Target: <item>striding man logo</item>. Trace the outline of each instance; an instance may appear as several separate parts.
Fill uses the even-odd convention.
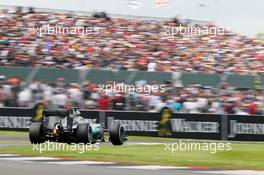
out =
[[[172,134],[171,130],[170,121],[172,114],[172,110],[170,108],[166,107],[164,107],[161,111],[161,118],[159,124],[159,131],[158,135],[161,136],[171,136]]]

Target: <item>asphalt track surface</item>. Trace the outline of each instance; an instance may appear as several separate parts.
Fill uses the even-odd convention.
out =
[[[89,174],[96,175],[201,175],[205,173],[201,172],[189,171],[181,170],[147,170],[135,169],[119,168],[115,168],[107,166],[100,166],[78,165],[67,165],[49,164],[34,162],[18,161],[0,160],[0,166],[1,174],[6,175],[45,175],[49,174],[64,175],[85,175]],[[221,174],[213,174],[216,175],[223,175]]]

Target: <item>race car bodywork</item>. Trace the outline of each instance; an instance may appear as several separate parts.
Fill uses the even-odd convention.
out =
[[[50,141],[66,143],[70,144],[71,143],[85,143],[85,144],[89,143],[93,144],[97,142],[105,142],[105,133],[109,133],[109,141],[114,145],[122,145],[126,140],[127,142],[127,137],[123,126],[119,124],[118,125],[112,124],[111,129],[105,129],[103,124],[99,123],[96,123],[96,121],[89,122],[88,119],[84,119],[84,118],[80,116],[80,110],[74,108],[70,110],[51,110],[43,112],[43,118],[41,122],[33,122],[30,127],[29,132],[29,139],[32,144],[38,144],[43,143],[48,140]]]

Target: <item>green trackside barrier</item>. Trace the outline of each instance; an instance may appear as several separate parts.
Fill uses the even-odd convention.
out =
[[[49,82],[56,82],[58,77],[64,77],[67,83],[68,82],[80,82],[79,76],[79,72],[78,70],[70,69],[66,69],[48,68],[44,68],[34,67],[36,68],[28,67],[7,67],[1,66],[0,69],[0,75],[7,77],[5,78],[14,77],[18,77],[25,81],[31,80],[35,80]]]
[[[167,80],[171,80],[171,73],[161,72],[156,72],[134,71],[121,71],[99,70],[92,69],[88,70],[66,69],[52,68],[46,68],[18,67],[14,67],[0,66],[0,75],[7,77],[5,78],[14,77],[18,77],[26,81],[29,80],[35,80],[49,82],[56,82],[58,77],[64,77],[66,82],[71,83],[78,83],[86,81],[97,83],[104,83],[108,81],[126,82],[130,84],[134,84],[136,80],[137,81],[141,80],[154,81],[158,83],[163,83]]]
[[[44,68],[40,68],[38,72],[36,74],[33,79],[35,80],[39,80],[49,82],[54,82],[60,77],[64,77],[66,82],[71,83],[69,82],[73,82],[75,83],[80,82],[79,73],[79,71],[78,70],[70,69],[61,69],[49,68],[51,69]]]
[[[195,73],[183,73],[181,78],[184,86],[195,84],[201,84],[203,86],[210,86],[215,87],[219,84],[220,80],[220,75],[216,74],[211,74]]]
[[[172,80],[173,76],[171,72],[157,72],[135,71],[121,71],[99,70],[92,69],[84,70],[71,69],[47,68],[17,67],[0,66],[0,76],[5,76],[6,78],[13,77],[18,77],[26,81],[33,80],[43,81],[48,82],[56,82],[58,77],[64,77],[66,82],[71,83],[78,83],[82,82],[87,81],[95,83],[104,83],[108,81],[125,82],[129,84],[133,84],[137,81],[142,80],[147,80],[147,82],[155,81],[157,83],[163,83],[168,80]],[[232,86],[237,88],[256,89],[262,89],[264,85],[264,76],[258,75],[239,75],[231,74],[223,76],[224,75],[216,74],[194,73],[182,72],[179,78],[183,85],[184,86],[195,84],[200,84],[204,86],[209,86],[216,87],[223,81],[223,77]]]
[[[102,83],[106,83],[104,82],[108,81],[125,82],[129,84],[133,84],[137,81],[142,80],[146,80],[149,82],[154,81],[158,83],[163,83],[168,80],[171,80],[171,73],[158,72],[154,72],[134,71],[119,71],[99,70],[91,70],[86,73],[86,80],[88,80],[91,82]]]
[[[261,81],[258,81],[258,76],[248,75],[237,75],[231,74],[233,75],[228,75],[227,77],[227,81],[231,86],[236,87],[247,89],[256,89],[254,88],[260,89],[261,87],[260,85],[262,84]]]
[[[24,79],[24,78],[28,77],[29,74],[32,69],[33,68],[22,67],[16,68],[18,67],[9,67],[1,66],[0,69],[0,76],[5,76],[7,78],[16,76]]]

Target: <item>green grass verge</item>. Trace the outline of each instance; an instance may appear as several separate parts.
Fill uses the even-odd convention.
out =
[[[155,164],[162,165],[185,166],[208,166],[211,168],[240,169],[245,169],[264,170],[264,144],[245,144],[233,143],[231,151],[219,151],[215,153],[211,153],[208,151],[179,151],[172,153],[165,150],[165,146],[161,144],[159,145],[138,145],[118,146],[114,146],[106,144],[100,144],[100,149],[97,151],[88,151],[84,153],[78,153],[78,151],[44,151],[40,154],[39,152],[35,150],[33,152],[33,146],[16,146],[4,147],[0,148],[0,153],[13,153],[25,155],[40,156],[58,157],[67,159],[86,160],[113,161],[122,163],[137,164]]]
[[[6,131],[0,130],[0,135],[11,135],[24,136],[28,136],[28,132],[22,131]]]
[[[211,153],[208,151],[179,151],[172,153],[165,150],[165,144],[155,145],[133,145],[133,144],[125,146],[114,146],[106,144],[100,144],[100,149],[97,151],[88,151],[84,153],[78,153],[78,151],[43,151],[41,154],[37,151],[33,150],[33,146],[28,145],[24,146],[16,146],[0,147],[0,153],[14,153],[24,155],[39,156],[58,157],[67,159],[86,160],[111,161],[133,164],[155,164],[162,165],[185,166],[207,166],[211,168],[240,169],[245,169],[264,170],[264,143],[244,143],[232,142],[232,151],[219,151],[215,153]],[[137,136],[129,136],[130,141],[154,141],[160,140],[166,142],[175,140],[176,139]],[[4,131],[0,131],[0,135],[21,136],[28,136],[28,132]],[[12,140],[8,141],[4,141],[1,143],[10,142],[14,142],[17,140]],[[18,138],[19,141],[25,141]],[[201,142],[201,140],[197,140],[197,142]],[[205,141],[208,142],[215,142],[213,141]]]
[[[22,143],[20,142],[25,143],[29,141],[24,139],[23,140],[21,139],[15,139],[17,140],[0,140],[0,144],[10,143],[8,144],[15,143]]]
[[[159,141],[172,141],[177,139],[171,138],[164,138],[156,137],[142,136],[130,136],[128,137],[129,141],[152,141],[154,142],[158,140]]]

